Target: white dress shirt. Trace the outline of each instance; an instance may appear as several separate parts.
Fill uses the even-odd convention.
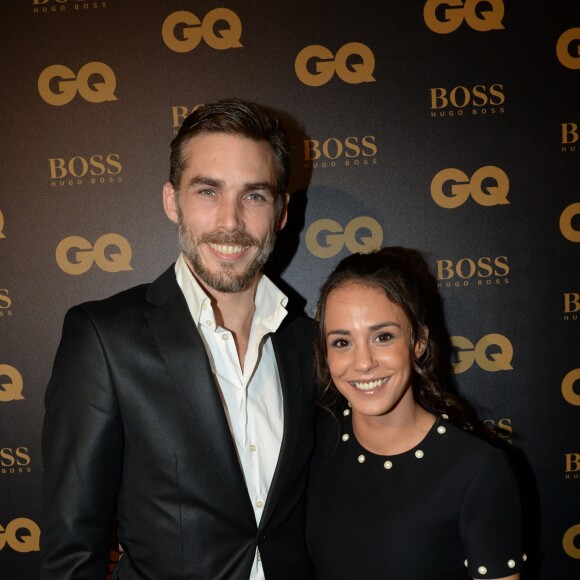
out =
[[[192,274],[181,253],[176,263],[175,270],[178,283],[185,297],[189,309],[204,342],[212,370],[218,386],[254,510],[256,521],[259,524],[279,455],[283,432],[283,400],[279,375],[270,334],[276,331],[287,313],[285,308],[288,299],[266,276],[262,275],[257,286],[254,312],[248,345],[242,370],[233,336],[230,331],[217,325],[210,299]],[[250,576],[250,580],[261,580],[265,578],[257,550]]]

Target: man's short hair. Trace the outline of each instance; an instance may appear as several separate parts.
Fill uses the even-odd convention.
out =
[[[271,110],[252,102],[236,99],[228,99],[215,102],[204,104],[195,109],[184,121],[178,133],[171,143],[170,166],[170,173],[169,180],[175,190],[178,191],[182,173],[185,168],[186,161],[184,155],[184,150],[190,139],[197,135],[205,133],[217,133],[238,134],[259,141],[264,140],[270,144],[273,150],[276,162],[276,166],[277,208],[281,208],[282,197],[287,190],[290,172],[290,145],[287,132],[279,119]]]

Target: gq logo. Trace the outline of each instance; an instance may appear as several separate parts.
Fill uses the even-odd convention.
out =
[[[371,217],[361,216],[350,221],[344,229],[339,223],[331,219],[321,219],[311,224],[306,233],[306,245],[312,255],[324,259],[336,256],[345,245],[353,253],[367,253],[380,248],[383,240],[383,232],[379,223]],[[364,232],[362,236],[358,234]]]
[[[118,100],[115,95],[116,79],[114,72],[109,66],[101,62],[90,62],[81,67],[77,75],[69,68],[63,65],[52,65],[43,70],[38,79],[38,88],[41,98],[50,105],[61,106],[65,105],[72,101],[78,92],[82,98],[91,103],[98,103]],[[97,77],[96,81],[91,77]]]
[[[6,238],[5,234],[3,233],[4,223],[4,217],[2,211],[0,211],[0,239]]]
[[[240,42],[242,30],[242,24],[240,19],[234,11],[224,8],[216,8],[207,13],[202,22],[194,13],[186,11],[178,11],[171,14],[165,19],[162,28],[162,38],[167,47],[175,52],[182,53],[189,52],[196,48],[203,38],[208,46],[217,50],[224,50],[232,48],[239,48],[243,46]],[[217,22],[225,22],[227,27],[216,30]]]
[[[580,559],[580,548],[576,547],[575,541],[580,535],[580,523],[569,528],[565,533],[562,540],[563,548],[566,554],[570,557],[576,559]]]
[[[580,368],[570,371],[564,378],[562,384],[562,392],[563,396],[568,403],[576,406],[580,406],[580,394],[575,392],[574,387],[576,382],[580,381]]]
[[[16,400],[23,400],[24,398],[22,394],[23,386],[23,378],[19,371],[15,368],[7,364],[0,364],[0,402],[6,402]],[[4,377],[6,377],[10,380],[6,383]]]
[[[505,10],[503,0],[427,0],[423,13],[425,22],[432,31],[439,34],[448,34],[458,29],[464,21],[474,30],[481,32],[485,32],[493,30],[504,29],[502,22]],[[483,8],[479,5],[483,4]]]
[[[64,239],[58,244],[56,251],[56,260],[61,270],[70,275],[78,275],[86,273],[95,262],[102,271],[111,273],[132,270],[130,263],[132,256],[132,250],[128,241],[120,235],[112,233],[99,237],[93,246],[85,238],[78,236],[71,236]],[[108,252],[111,247],[118,251]]]
[[[511,363],[513,356],[513,348],[511,343],[505,336],[498,334],[488,334],[480,339],[475,346],[467,338],[460,336],[451,336],[451,342],[457,357],[457,362],[453,362],[453,370],[454,374],[460,374],[470,369],[475,361],[484,371],[495,372],[505,370],[513,370]],[[488,349],[493,346],[499,351],[488,355]]]
[[[375,64],[375,58],[373,53],[366,45],[356,42],[351,42],[341,47],[334,56],[328,48],[321,45],[315,45],[307,46],[299,52],[295,60],[295,72],[298,78],[303,84],[313,87],[319,87],[329,82],[335,73],[345,82],[351,84],[359,84],[365,82],[375,82],[373,75]],[[354,56],[358,57],[356,62],[348,64],[349,59]],[[313,62],[312,71],[310,69],[309,64]]]
[[[453,168],[445,169],[436,174],[431,183],[431,195],[434,201],[440,206],[447,209],[457,208],[465,203],[470,195],[479,204],[486,207],[505,204],[509,204],[507,198],[509,191],[509,180],[505,172],[496,166],[484,166],[474,172],[471,179],[461,170]],[[450,192],[446,195],[444,187],[451,182]],[[492,182],[488,185],[484,185],[484,182]]]
[[[569,69],[576,70],[580,69],[580,28],[571,28],[563,33],[558,40],[556,46],[556,52],[558,59],[562,65]],[[572,47],[574,48],[572,53]]]
[[[563,211],[560,217],[559,224],[562,235],[571,242],[580,242],[580,230],[574,229],[572,222],[574,218],[580,214],[580,202],[577,202],[570,205]]]
[[[0,552],[7,545],[15,551],[21,553],[26,553],[35,551],[39,551],[40,528],[35,522],[27,518],[17,518],[13,520],[4,528],[0,525]]]

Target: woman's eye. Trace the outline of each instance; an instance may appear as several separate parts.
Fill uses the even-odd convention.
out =
[[[331,346],[338,349],[343,348],[349,345],[349,342],[345,339],[340,338],[333,341],[332,340]]]
[[[386,332],[378,335],[375,340],[380,343],[384,343],[388,342],[392,339],[394,335],[392,333]]]

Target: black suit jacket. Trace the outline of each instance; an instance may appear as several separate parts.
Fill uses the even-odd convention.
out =
[[[303,316],[284,321],[272,338],[282,385],[284,408],[284,431],[280,455],[260,523],[258,528],[222,403],[209,364],[206,351],[175,278],[173,266],[152,284],[138,286],[104,300],[73,307],[66,315],[62,337],[45,399],[46,411],[42,445],[44,468],[40,580],[105,579],[113,520],[118,519],[118,536],[125,550],[117,569],[118,580],[247,579],[258,545],[267,580],[296,580],[310,576],[310,564],[304,542],[305,488],[313,441],[311,322]]]

